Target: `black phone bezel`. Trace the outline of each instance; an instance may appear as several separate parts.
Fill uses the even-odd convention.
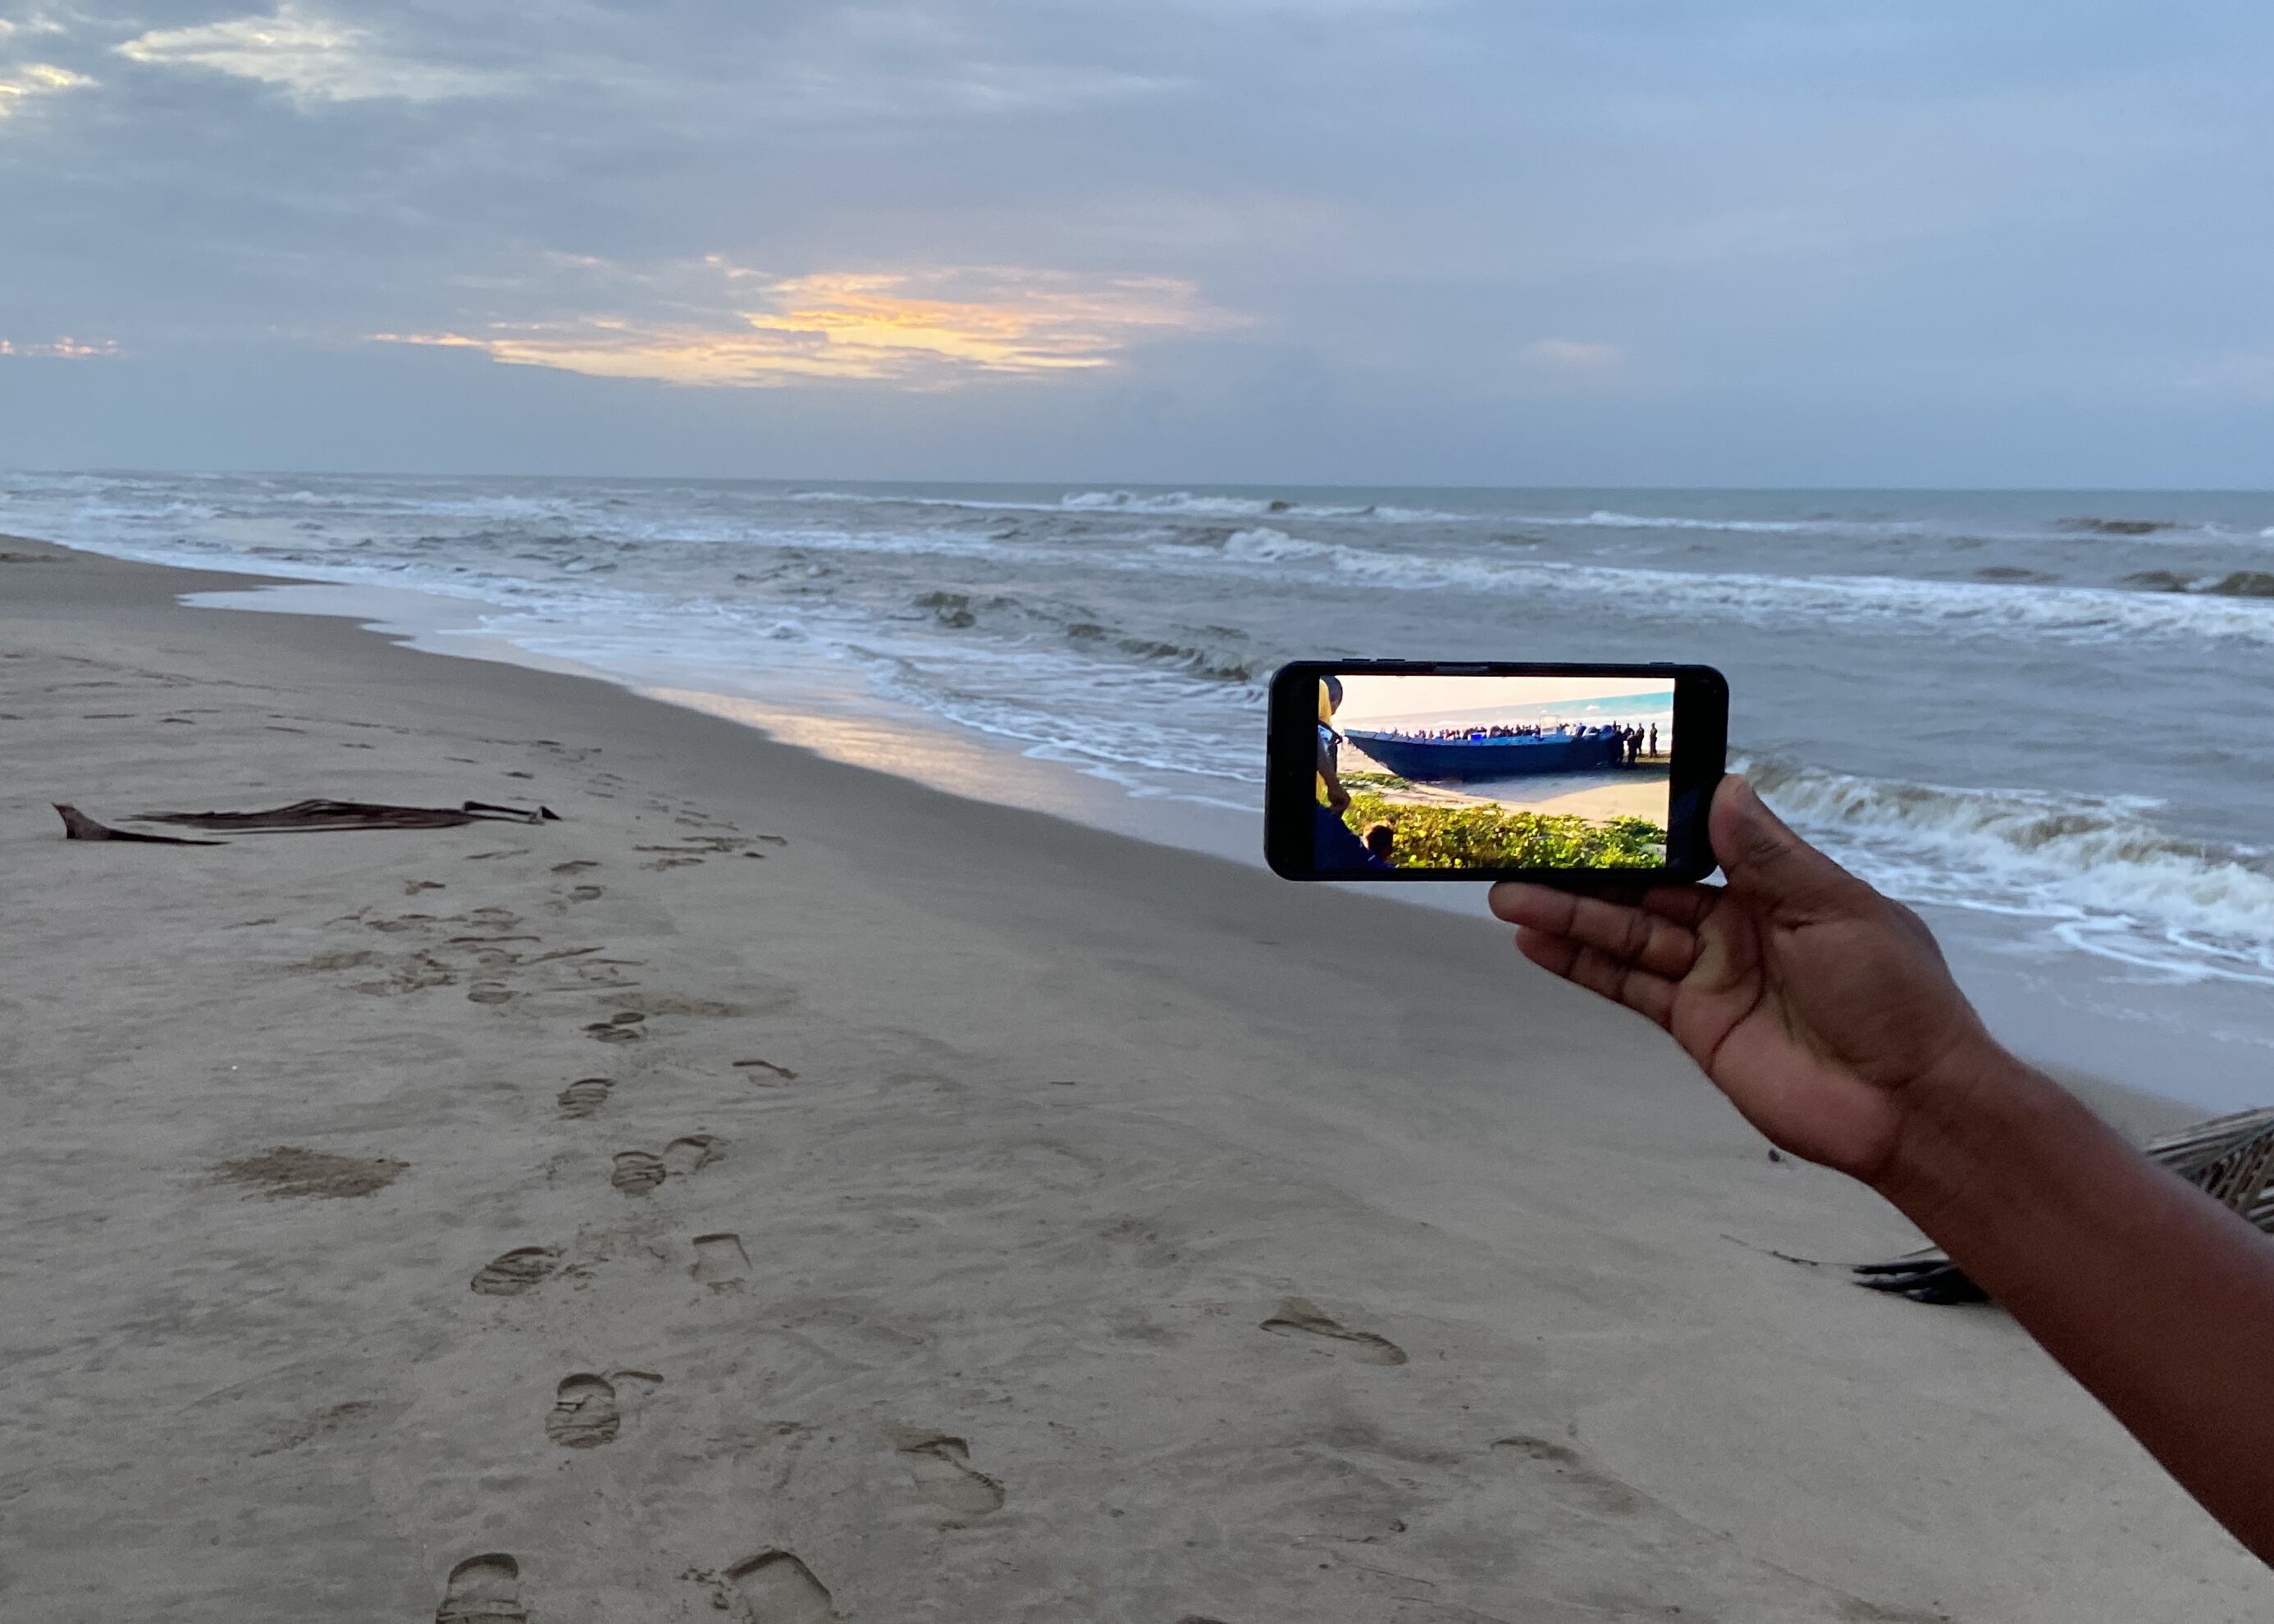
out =
[[[1713,791],[1726,771],[1728,686],[1721,672],[1695,664],[1503,662],[1347,659],[1294,661],[1275,672],[1269,687],[1266,760],[1265,858],[1272,870],[1286,879],[1392,883],[1473,882],[1516,879],[1572,889],[1595,890],[1690,883],[1708,876],[1717,866],[1706,826]],[[1313,863],[1317,681],[1329,674],[1592,677],[1670,676],[1675,688],[1667,865],[1656,869],[1509,868],[1457,870],[1321,870]]]

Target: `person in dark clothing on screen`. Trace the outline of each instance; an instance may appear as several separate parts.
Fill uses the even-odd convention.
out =
[[[1340,680],[1330,674],[1322,680],[1319,703],[1316,770],[1317,804],[1314,808],[1314,863],[1322,869],[1378,868],[1387,866],[1374,855],[1349,827],[1344,817],[1352,798],[1339,779],[1338,761],[1343,737],[1333,725],[1333,716],[1342,703],[1344,692]]]

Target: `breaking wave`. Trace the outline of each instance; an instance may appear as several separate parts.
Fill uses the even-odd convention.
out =
[[[1069,492],[1055,501],[913,495],[878,492],[800,491],[790,499],[803,502],[955,508],[976,511],[1030,512],[1081,515],[1125,514],[1174,518],[1236,520],[1275,516],[1307,520],[1361,520],[1386,523],[1476,523],[1484,515],[1380,504],[1333,504],[1281,498],[1237,496],[1179,491],[1162,492],[1117,490]]]
[[[1344,576],[1396,590],[1583,594],[1619,603],[1657,602],[1690,614],[1709,613],[1759,623],[1909,622],[1922,628],[2048,636],[2069,642],[2097,643],[2144,635],[2274,643],[2274,610],[2242,601],[2274,596],[2274,577],[2242,571],[2203,589],[2175,592],[1876,575],[1781,575],[1744,572],[1693,572],[1527,559],[1498,560],[1396,552],[1306,539],[1269,526],[1236,530],[1216,549],[1176,546],[1152,549],[1163,568],[1192,568],[1210,554],[1245,566],[1279,566],[1293,561],[1316,562]]]
[[[1639,515],[1608,510],[1598,510],[1584,515],[1518,515],[1512,519],[1517,523],[1553,527],[1726,531],[1737,533],[1800,534],[1823,530],[1832,521],[1757,520],[1675,515]],[[1915,529],[1906,524],[1868,528]]]
[[[1829,772],[1773,757],[1736,763],[1779,812],[1866,879],[1903,899],[2043,921],[2070,947],[2183,979],[2223,979],[2274,985],[2274,854],[2263,849],[2180,839],[2157,825],[2157,802],[2144,798],[2066,795],[2007,788],[1965,788]]]
[[[2106,781],[2151,785],[2172,803],[1848,777],[1778,758],[1755,765],[1771,798],[1858,870],[1905,898],[2026,921],[2023,936],[2173,976],[2274,983],[2274,859],[2255,847],[2187,842],[2173,827],[2260,839],[2268,645],[2274,645],[2274,501],[2184,492],[2132,499],[1998,493],[1514,492],[960,485],[851,490],[737,482],[0,474],[0,527],[166,563],[420,590],[472,605],[457,617],[516,647],[631,679],[768,693],[783,683],[887,696],[1147,795],[1193,794],[1252,807],[1262,674],[1294,654],[1571,647],[1683,647],[1730,668],[1765,739],[1879,736],[1949,778],[2059,784],[2061,767],[1964,721],[1986,710],[2074,726],[2088,705],[2112,728],[2151,730],[2165,767]],[[1860,680],[1764,695],[1755,680],[1814,661]]]

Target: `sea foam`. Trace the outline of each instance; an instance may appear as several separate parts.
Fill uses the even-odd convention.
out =
[[[2060,939],[2082,951],[2186,979],[2217,978],[2274,985],[2274,854],[2260,848],[2186,840],[2157,825],[2158,801],[2140,797],[2059,794],[2012,788],[1971,788],[1835,773],[1773,757],[1736,761],[1775,808],[1865,877],[1906,900],[2029,918],[2059,925]]]

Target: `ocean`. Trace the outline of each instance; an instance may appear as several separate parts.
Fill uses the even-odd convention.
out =
[[[1781,812],[1862,875],[1925,911],[1995,1023],[2027,1050],[2213,1106],[2274,1101],[2274,494],[897,486],[786,482],[15,472],[0,476],[0,529],[132,558],[418,593],[447,603],[429,641],[572,665],[763,720],[824,745],[853,719],[938,742],[851,754],[959,790],[1082,815],[1157,838],[1238,846],[1259,823],[1262,687],[1274,665],[1295,656],[1706,661],[1731,679],[1733,753]]]

